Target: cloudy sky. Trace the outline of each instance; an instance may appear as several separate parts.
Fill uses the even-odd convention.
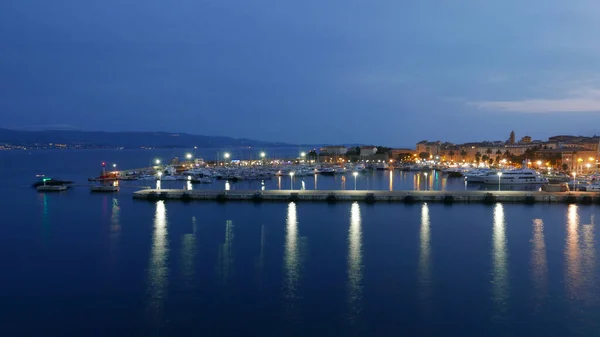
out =
[[[300,1],[274,0],[88,0],[0,0],[0,128],[74,128],[88,130],[156,130],[308,143],[368,143],[409,146],[422,139],[462,142],[489,139],[506,140],[510,131],[540,139],[556,134],[600,134],[600,1],[519,0],[405,1],[304,0]]]

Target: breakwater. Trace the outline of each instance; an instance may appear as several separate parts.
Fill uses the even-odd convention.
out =
[[[541,192],[519,191],[388,191],[362,190],[267,190],[263,191],[249,190],[236,190],[232,191],[210,190],[153,189],[147,189],[134,192],[133,197],[137,199],[154,200],[180,200],[184,201],[201,200],[213,200],[222,202],[229,201],[251,201],[255,202],[270,201],[340,202],[351,202],[355,201],[371,203],[380,202],[401,202],[405,203],[422,202],[436,202],[449,204],[456,203],[494,203],[498,202],[531,204],[536,203],[565,203],[600,204],[600,193],[594,192]]]

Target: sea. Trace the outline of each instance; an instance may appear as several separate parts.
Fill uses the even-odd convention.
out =
[[[124,181],[120,192],[112,194],[90,194],[86,179],[99,174],[102,162],[122,168],[146,167],[154,160],[185,156],[181,149],[161,150],[49,150],[0,152],[0,257],[0,336],[425,336],[600,336],[600,273],[595,215],[600,209],[594,205],[540,204],[463,204],[313,203],[190,202],[133,200],[132,192],[144,186]],[[483,189],[487,187],[466,185],[463,179],[448,178],[437,172],[425,173],[377,171],[358,175],[356,189],[418,189]],[[304,177],[305,189],[354,189],[354,177]],[[75,186],[62,193],[39,193],[30,186],[40,174],[59,179],[73,180]],[[285,177],[265,182],[267,189],[301,189],[303,180]],[[259,189],[260,182],[231,183],[231,189]],[[194,156],[217,156],[217,149],[195,149]],[[223,189],[225,181],[200,187]],[[279,149],[282,157],[298,149]]]

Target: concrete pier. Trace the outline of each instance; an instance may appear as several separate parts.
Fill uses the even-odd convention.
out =
[[[401,202],[405,203],[422,202],[435,202],[448,204],[457,203],[493,203],[497,202],[530,204],[537,203],[565,203],[600,204],[600,192],[541,192],[519,191],[414,191],[324,190],[270,190],[266,191],[248,190],[221,191],[217,190],[206,190],[149,189],[135,192],[132,196],[137,199],[156,200],[178,200],[187,201],[198,200],[235,201],[249,201],[258,202],[267,201],[348,202],[357,201],[370,203],[381,202]]]

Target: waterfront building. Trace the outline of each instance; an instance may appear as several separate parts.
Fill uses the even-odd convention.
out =
[[[519,144],[528,144],[532,142],[532,140],[531,136],[523,136],[519,142]]]
[[[441,141],[431,142],[424,140],[420,142],[416,144],[416,154],[423,153],[423,152],[428,153],[433,156],[440,155],[441,145]]]
[[[377,153],[377,147],[375,146],[360,146],[360,155],[361,157],[365,157],[373,155]]]
[[[326,155],[331,156],[340,155],[344,155],[348,152],[348,148],[345,146],[326,146],[322,148],[320,148],[320,153]]]

